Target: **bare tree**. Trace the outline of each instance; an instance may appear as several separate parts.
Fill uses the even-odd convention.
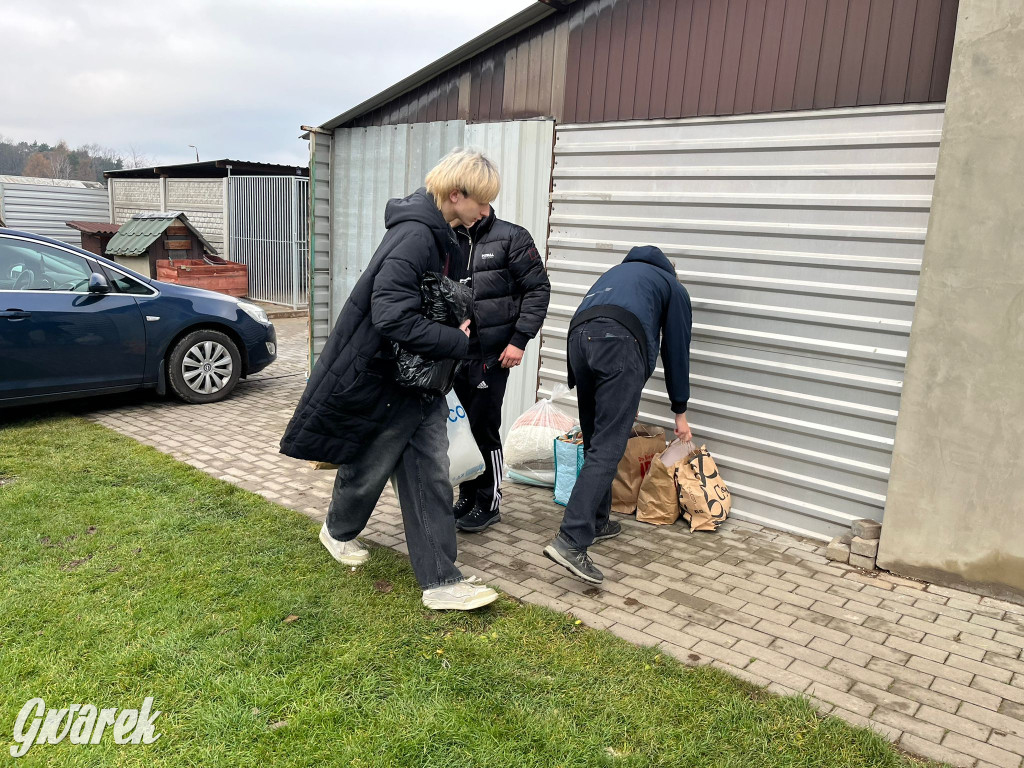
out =
[[[128,152],[121,155],[121,159],[124,168],[129,169],[148,167],[153,164],[149,157],[137,149],[135,145],[129,145]]]
[[[46,158],[49,165],[49,172],[48,177],[55,179],[69,179],[73,170],[68,148],[66,142],[62,140],[54,149],[46,153]]]

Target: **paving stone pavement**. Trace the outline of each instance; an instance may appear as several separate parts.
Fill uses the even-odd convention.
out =
[[[607,577],[601,588],[584,585],[542,556],[541,549],[557,531],[563,509],[552,502],[550,490],[509,484],[505,490],[501,522],[482,534],[459,534],[459,560],[466,574],[476,574],[520,600],[566,612],[639,645],[655,646],[691,665],[710,664],[781,695],[804,694],[820,711],[875,730],[907,751],[956,766],[1020,768],[1024,754],[1024,606],[826,561],[823,543],[731,519],[715,534],[690,534],[682,526],[654,527],[623,518],[623,534],[590,550]],[[278,454],[278,441],[305,384],[306,319],[277,320],[280,360],[253,379],[241,383],[232,397],[221,403],[195,407],[156,398],[91,412],[89,417],[206,472],[322,522],[335,475]],[[401,512],[387,488],[366,531],[366,539],[404,552]]]

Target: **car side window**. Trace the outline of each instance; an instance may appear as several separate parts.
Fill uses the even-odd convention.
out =
[[[104,270],[111,284],[117,292],[121,293],[137,295],[150,295],[154,292],[140,281],[112,270]]]
[[[91,263],[82,257],[34,241],[0,238],[0,290],[65,291],[87,293],[90,275],[94,272]]]

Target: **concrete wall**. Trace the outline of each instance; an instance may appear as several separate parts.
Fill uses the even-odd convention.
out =
[[[109,183],[114,223],[121,224],[135,214],[168,210],[184,212],[192,223],[206,238],[222,257],[228,257],[225,239],[225,224],[226,216],[224,191],[225,179],[111,179]]]
[[[961,0],[942,141],[898,425],[878,564],[895,572],[1000,595],[1024,598],[1024,214],[1024,5],[1018,0]]]

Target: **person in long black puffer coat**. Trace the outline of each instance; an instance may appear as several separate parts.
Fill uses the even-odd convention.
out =
[[[525,228],[497,218],[494,208],[471,228],[456,227],[462,257],[451,267],[450,276],[470,285],[474,296],[474,308],[470,339],[470,360],[463,364],[455,381],[455,392],[465,409],[472,431],[485,462],[485,472],[478,478],[461,484],[453,512],[458,530],[478,533],[500,520],[501,484],[503,468],[503,453],[500,433],[503,401],[510,370],[521,363],[527,343],[536,336],[544,322],[550,298],[550,284],[540,255],[529,232]]]
[[[427,608],[469,610],[489,604],[498,596],[494,590],[464,578],[455,564],[457,543],[452,515],[453,492],[449,480],[447,428],[448,408],[444,397],[424,395],[394,383],[394,363],[389,354],[390,340],[424,357],[464,359],[469,355],[469,320],[459,329],[428,320],[421,311],[421,282],[428,271],[444,275],[459,252],[453,226],[471,226],[489,211],[489,204],[499,192],[500,180],[494,165],[479,152],[458,149],[444,158],[426,177],[426,186],[403,199],[390,200],[385,210],[385,236],[342,309],[281,442],[281,453],[295,458],[340,464],[320,540],[338,562],[355,567],[369,559],[369,551],[355,539],[365,526],[389,478],[395,474],[411,563]]]

